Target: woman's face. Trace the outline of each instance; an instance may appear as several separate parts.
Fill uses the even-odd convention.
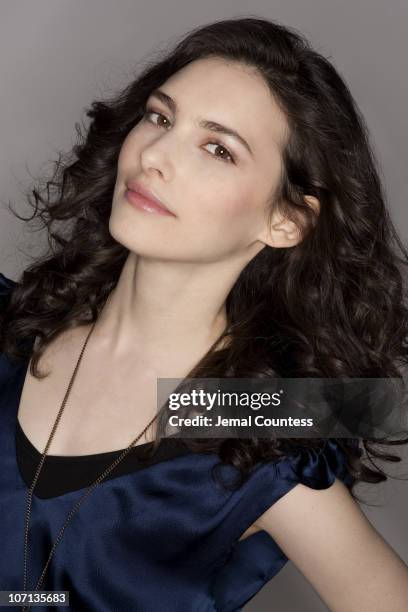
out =
[[[274,101],[263,79],[247,67],[216,58],[207,58],[190,63],[169,79],[158,89],[172,99],[170,105],[156,95],[149,95],[145,115],[124,140],[120,153],[109,230],[116,240],[139,255],[166,260],[201,263],[218,261],[242,255],[257,243],[260,251],[264,246],[267,224],[265,214],[280,179],[282,168],[281,152],[288,136],[288,127],[284,116]],[[124,195],[130,180],[136,180],[156,195],[174,215],[166,216],[140,210],[130,205]],[[238,138],[199,124],[204,121],[215,122],[236,132],[247,145]]]

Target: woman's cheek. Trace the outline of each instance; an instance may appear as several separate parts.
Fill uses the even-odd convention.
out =
[[[227,217],[232,220],[235,217],[241,217],[248,208],[248,203],[247,190],[240,188],[241,187],[234,182],[233,189],[229,190],[216,190],[214,196],[213,201],[216,205],[216,207],[223,217]]]
[[[228,219],[231,224],[235,221],[241,224],[243,219],[251,220],[254,212],[252,209],[250,195],[242,191],[234,194],[234,195],[224,199],[222,208],[224,217]]]

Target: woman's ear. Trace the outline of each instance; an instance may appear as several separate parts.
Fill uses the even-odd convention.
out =
[[[284,216],[278,209],[273,215],[269,225],[266,221],[265,226],[261,234],[258,239],[266,245],[279,248],[291,247],[296,245],[304,238],[302,230],[305,223],[305,219],[303,215],[299,218],[301,214],[297,211],[293,213],[299,217],[298,223]],[[313,196],[305,195],[304,200],[309,206],[314,209],[316,216],[320,211],[320,203],[318,199]]]

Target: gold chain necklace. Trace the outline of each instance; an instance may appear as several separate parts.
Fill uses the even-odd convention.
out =
[[[47,443],[38,466],[32,483],[27,495],[24,543],[24,576],[23,591],[27,591],[27,569],[28,547],[29,525],[31,513],[31,508],[33,492],[36,484],[48,450],[57,428],[79,368],[86,346],[95,326],[96,320],[92,326],[86,338],[63,400]],[[73,506],[52,547],[47,561],[34,589],[32,590],[37,591],[42,583],[52,557],[57,546],[61,540],[67,526],[82,503],[90,494],[127,454],[157,417],[157,413],[146,427],[114,461],[86,490],[82,496]],[[32,606],[22,606],[22,612],[30,610]]]

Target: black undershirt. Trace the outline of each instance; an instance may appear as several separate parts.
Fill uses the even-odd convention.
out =
[[[104,470],[122,453],[124,449],[115,451],[90,455],[74,456],[67,456],[47,455],[34,490],[34,495],[40,498],[49,498],[86,487],[93,483]],[[150,457],[146,454],[152,443],[139,444],[132,448],[129,452],[104,480],[131,473],[145,467],[176,456],[186,454],[190,451],[182,439],[178,438],[163,438],[154,454]],[[19,468],[27,487],[31,486],[42,455],[32,444],[25,434],[17,418],[16,433],[16,451]]]

